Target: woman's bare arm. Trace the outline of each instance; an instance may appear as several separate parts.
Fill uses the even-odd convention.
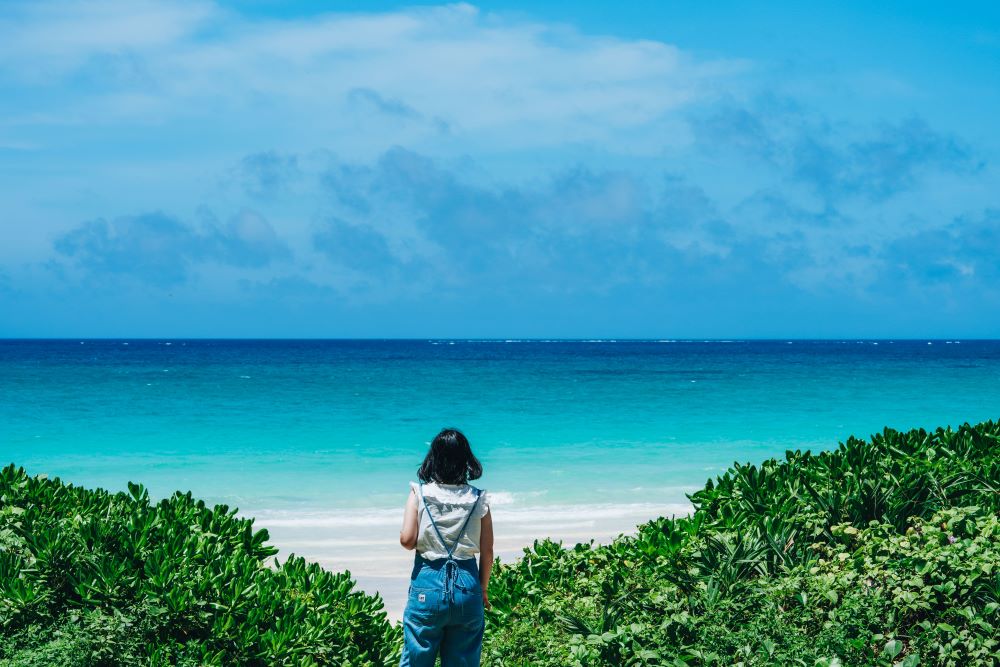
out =
[[[400,532],[400,542],[403,547],[408,550],[413,550],[417,544],[419,528],[417,518],[417,505],[416,496],[411,487],[411,492],[408,497],[404,513],[402,528]]]
[[[491,605],[488,598],[488,586],[494,558],[494,535],[492,521],[492,514],[489,511],[481,520],[480,547],[480,561],[479,565],[480,579],[484,608],[489,609]]]

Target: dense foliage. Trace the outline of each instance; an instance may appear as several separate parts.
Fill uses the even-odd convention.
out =
[[[349,573],[331,573],[294,556],[271,568],[276,549],[266,544],[267,531],[253,531],[252,521],[240,518],[226,506],[209,507],[185,493],[151,504],[143,487],[130,484],[130,492],[114,494],[80,488],[30,475],[10,465],[0,472],[0,666],[231,665],[386,665],[398,661],[398,630],[387,621],[380,599],[353,591]]]
[[[850,439],[836,450],[815,455],[797,450],[758,466],[738,465],[691,497],[696,510],[691,517],[657,519],[606,546],[537,543],[517,562],[495,565],[483,664],[499,667],[771,665],[834,666],[1000,665],[1000,424],[992,422],[950,430],[898,432],[888,430],[868,441]],[[130,665],[388,665],[398,661],[399,629],[388,624],[379,599],[353,591],[349,574],[332,574],[294,557],[270,568],[275,549],[266,544],[267,535],[222,505],[213,509],[183,494],[152,504],[140,485],[120,494],[86,490],[28,475],[10,465],[0,473],[0,667]]]
[[[888,430],[867,442],[851,438],[836,450],[817,455],[796,451],[758,466],[738,465],[691,497],[697,511],[689,518],[656,520],[606,546],[580,545],[568,549],[548,541],[535,543],[518,562],[497,566],[490,592],[495,610],[489,614],[485,663],[496,666],[739,665],[853,666],[858,665],[1000,665],[1000,423],[986,423],[952,430],[897,432]]]

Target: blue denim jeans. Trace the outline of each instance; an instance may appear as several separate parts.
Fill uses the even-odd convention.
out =
[[[442,667],[479,667],[484,627],[484,614],[478,566],[475,558],[459,560],[446,559],[426,560],[417,553],[412,571],[407,604],[403,618],[404,645],[400,666],[405,667],[433,667],[439,654]]]

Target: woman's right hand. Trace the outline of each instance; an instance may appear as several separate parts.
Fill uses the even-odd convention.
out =
[[[492,608],[491,604],[489,600],[487,591],[484,589],[482,593],[483,608],[488,610]]]

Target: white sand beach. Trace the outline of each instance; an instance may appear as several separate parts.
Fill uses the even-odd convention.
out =
[[[397,620],[402,616],[413,554],[399,546],[398,533],[402,517],[402,506],[396,509],[357,511],[276,512],[264,510],[254,514],[257,526],[269,530],[272,542],[281,550],[279,559],[293,553],[314,561],[331,570],[349,570],[361,590],[382,595],[390,619]],[[513,560],[537,539],[550,538],[568,545],[584,542],[607,543],[620,534],[632,532],[636,526],[658,516],[683,515],[691,511],[690,505],[683,503],[668,504],[566,505],[510,507],[496,502],[492,508],[495,530],[495,554],[503,561]]]

